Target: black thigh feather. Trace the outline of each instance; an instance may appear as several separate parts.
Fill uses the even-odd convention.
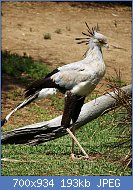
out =
[[[68,93],[67,91],[67,96],[65,98],[65,103],[64,110],[62,118],[61,125],[66,128],[69,128],[70,126],[71,119],[72,120],[74,124],[77,120],[80,113],[82,107],[84,103],[85,97],[74,95],[72,95],[70,91]]]
[[[85,97],[80,96],[76,96],[74,106],[72,110],[72,114],[71,117],[74,124],[77,120],[81,111],[81,109],[84,103]]]

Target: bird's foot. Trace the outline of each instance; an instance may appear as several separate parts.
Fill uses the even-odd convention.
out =
[[[74,160],[76,159],[74,158],[76,158],[74,154],[72,153],[70,156],[71,159]]]
[[[90,157],[89,156],[89,155],[84,156],[80,155],[78,155],[74,156],[76,155],[72,153],[70,157],[72,160],[86,160],[90,161],[94,160]]]

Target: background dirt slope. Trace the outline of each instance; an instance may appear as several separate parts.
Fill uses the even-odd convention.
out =
[[[13,53],[17,53],[21,55],[25,53],[35,59],[40,59],[46,62],[54,68],[60,65],[73,62],[81,59],[87,47],[84,45],[77,45],[75,39],[77,37],[82,37],[82,31],[86,32],[86,27],[84,22],[86,21],[90,26],[94,26],[98,23],[99,24],[101,33],[102,33],[108,37],[110,48],[109,50],[103,50],[104,55],[104,59],[107,66],[107,75],[110,74],[110,75],[114,74],[114,68],[121,69],[122,79],[130,83],[131,79],[131,7],[127,6],[117,5],[112,4],[112,6],[108,3],[89,3],[81,2],[83,3],[65,2],[2,2],[2,50],[7,50]],[[44,39],[44,34],[48,32],[51,36],[51,39]],[[112,45],[118,47],[117,49],[111,46]]]
[[[121,70],[122,79],[128,83],[131,83],[131,7],[129,6],[118,5],[106,3],[89,3],[61,2],[60,3],[54,2],[2,2],[2,50],[6,50],[12,53],[16,53],[20,55],[26,54],[36,60],[42,60],[46,64],[47,64],[53,69],[64,64],[70,63],[82,59],[87,47],[85,44],[78,45],[75,40],[76,37],[82,37],[82,32],[86,32],[85,20],[90,27],[94,27],[97,23],[99,24],[101,33],[107,36],[110,46],[109,50],[103,49],[104,58],[107,68],[105,77],[111,76],[115,76],[115,72],[114,69]],[[8,76],[3,76],[2,87],[2,106],[3,118],[16,105],[23,100],[22,93],[23,95],[23,88],[17,80]],[[13,124],[15,127],[22,125],[30,124],[34,122],[39,122],[44,119],[44,112],[42,120],[35,112],[29,105],[24,110],[17,113],[17,117],[11,117],[11,119],[7,125]],[[31,106],[35,105],[36,108],[44,110],[44,104],[45,106],[45,110],[49,110],[48,115],[52,115],[53,117],[62,113],[62,112],[57,111],[56,105],[53,107],[53,100],[45,99],[40,102],[34,103]],[[104,88],[103,83],[105,82],[103,78],[100,85],[98,85],[97,90],[102,94],[106,88]],[[50,35],[52,39],[43,39],[46,33]]]

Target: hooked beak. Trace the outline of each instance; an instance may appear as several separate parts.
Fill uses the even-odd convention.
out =
[[[107,43],[103,45],[104,47],[108,49],[109,48],[109,44]]]

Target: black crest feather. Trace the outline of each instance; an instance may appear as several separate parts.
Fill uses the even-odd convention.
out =
[[[83,35],[88,37],[75,38],[75,40],[80,40],[82,41],[76,43],[80,44],[83,43],[88,44],[91,37],[92,38],[94,36],[95,30],[96,32],[99,31],[99,27],[98,24],[95,26],[91,28],[88,26],[87,22],[85,22],[86,28],[87,26],[87,32],[89,33],[86,33],[82,32]]]

